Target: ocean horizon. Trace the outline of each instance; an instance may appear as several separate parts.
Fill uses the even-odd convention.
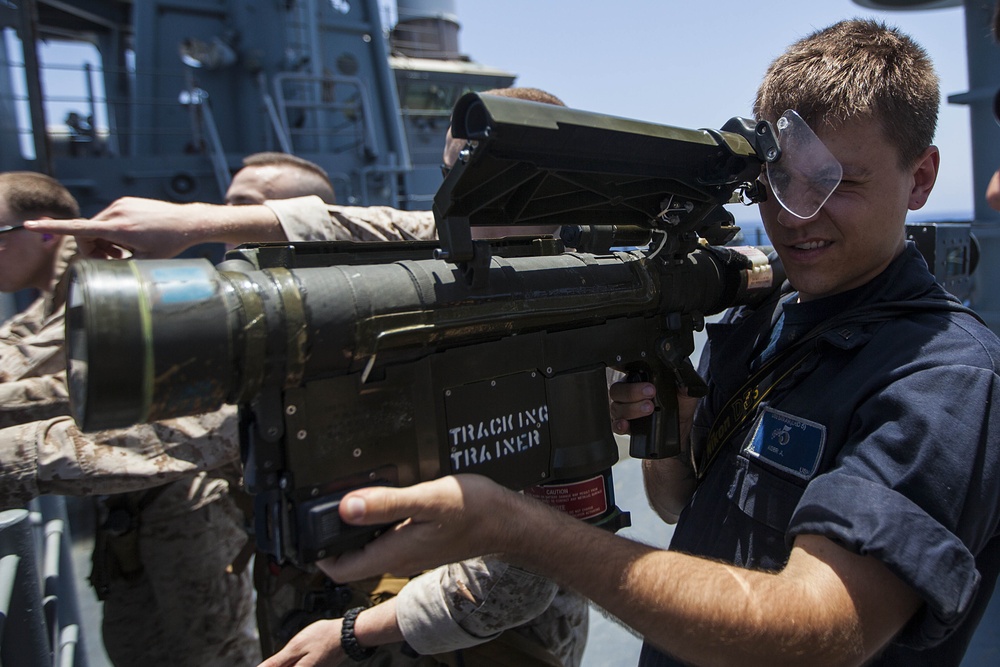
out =
[[[970,210],[940,211],[912,211],[907,218],[907,224],[936,223],[970,223],[974,217],[974,211]],[[740,229],[743,236],[743,243],[748,243],[752,245],[767,245],[767,237],[759,217],[752,217],[748,215],[737,219],[735,223]]]

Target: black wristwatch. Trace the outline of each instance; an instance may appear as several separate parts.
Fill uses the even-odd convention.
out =
[[[356,607],[349,610],[344,614],[341,631],[341,645],[346,655],[353,660],[357,662],[362,662],[370,658],[375,654],[375,647],[365,648],[361,647],[355,635],[355,625],[357,617],[365,608],[363,607]]]

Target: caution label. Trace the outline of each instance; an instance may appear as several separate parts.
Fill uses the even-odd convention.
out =
[[[575,518],[586,520],[597,518],[604,514],[608,509],[608,502],[603,475],[598,475],[589,479],[563,483],[554,483],[529,487],[524,490],[524,494],[537,499]]]

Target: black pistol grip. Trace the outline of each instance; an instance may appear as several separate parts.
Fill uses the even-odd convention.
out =
[[[686,388],[687,395],[693,398],[701,398],[707,395],[708,391],[708,387],[706,383],[694,367],[690,359],[685,357],[677,370],[678,376],[678,385]]]
[[[666,374],[643,371],[631,371],[626,376],[626,382],[652,382],[656,387],[656,396],[653,401],[654,407],[653,413],[646,417],[630,420],[630,457],[642,459],[659,459],[677,456],[680,452],[679,420],[676,387],[669,379]]]

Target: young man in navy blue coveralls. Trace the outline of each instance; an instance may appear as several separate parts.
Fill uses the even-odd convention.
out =
[[[646,638],[641,664],[838,664],[957,665],[993,590],[1000,559],[1000,411],[992,408],[1000,393],[1000,340],[939,287],[904,232],[907,211],[923,207],[938,175],[939,151],[932,144],[939,102],[938,81],[923,50],[898,32],[871,21],[846,21],[799,41],[773,63],[759,90],[755,114],[774,123],[787,108],[803,116],[843,168],[843,180],[820,211],[806,220],[791,215],[771,196],[761,207],[762,220],[787,272],[791,287],[762,308],[732,312],[711,329],[701,368],[711,391],[702,401],[682,400],[682,427],[690,436],[690,456],[644,462],[647,495],[662,518],[679,523],[669,551],[652,549],[567,518],[479,476],[451,477],[405,489],[364,489],[348,496],[340,508],[346,521],[368,524],[411,518],[360,551],[323,563],[332,578],[345,580],[384,571],[410,571],[483,553],[500,553],[507,560],[541,572],[584,594]],[[612,387],[614,429],[626,433],[629,419],[649,414],[655,394],[654,386],[636,382]],[[708,456],[708,443],[719,445],[716,457]]]

